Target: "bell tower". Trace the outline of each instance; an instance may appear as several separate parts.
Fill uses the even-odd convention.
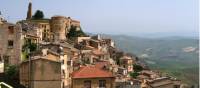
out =
[[[28,7],[27,15],[26,19],[31,19],[32,17],[32,4],[31,0],[30,1]]]

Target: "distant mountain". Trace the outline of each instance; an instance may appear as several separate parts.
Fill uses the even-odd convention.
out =
[[[197,85],[199,81],[198,66],[199,62],[198,60],[199,46],[199,42],[198,38],[182,37],[178,37],[172,36],[172,37],[152,38],[145,38],[129,36],[121,35],[110,35],[102,34],[102,36],[112,38],[116,43],[117,47],[125,51],[133,53],[140,57],[143,60],[150,66],[150,68],[162,71],[178,78],[191,85]]]
[[[199,37],[199,33],[197,32],[190,33],[186,32],[187,33],[183,33],[177,32],[179,33],[175,32],[170,32],[166,33],[165,31],[165,33],[161,32],[156,32],[158,33],[147,33],[133,34],[133,35],[146,38],[164,38],[171,37],[175,37],[179,38],[177,37],[182,38],[187,38],[198,39]]]

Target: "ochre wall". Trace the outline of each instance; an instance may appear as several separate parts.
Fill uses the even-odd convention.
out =
[[[89,80],[91,80],[91,87],[94,88],[98,88],[99,86],[99,80],[106,80],[106,88],[114,88],[114,78],[89,78],[91,79],[87,78],[89,79],[71,79],[73,80],[72,83],[72,88],[84,88],[84,81]]]

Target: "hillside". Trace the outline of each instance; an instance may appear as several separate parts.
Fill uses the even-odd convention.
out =
[[[152,39],[148,38],[143,38],[135,37],[120,35],[104,35],[102,36],[110,37],[114,40],[115,40],[117,46],[121,49],[135,54],[141,58],[143,60],[149,65],[151,69],[159,70],[163,72],[164,73],[168,73],[165,75],[168,75],[176,77],[182,80],[186,83],[191,85],[195,85],[199,83],[198,76],[198,63],[198,54],[199,50],[198,43],[198,39],[176,37],[156,38]]]

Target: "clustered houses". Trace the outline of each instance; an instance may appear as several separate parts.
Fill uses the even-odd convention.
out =
[[[99,35],[93,36],[79,36],[75,37],[71,41],[67,35],[70,31],[72,27],[76,27],[76,31],[80,31],[80,22],[72,19],[70,17],[58,16],[54,16],[49,19],[43,19],[35,20],[31,19],[32,15],[32,6],[30,2],[27,15],[27,19],[17,22],[17,24],[11,24],[0,18],[0,58],[1,62],[8,64],[17,65],[19,68],[19,76],[20,84],[28,88],[180,88],[180,81],[173,79],[170,77],[163,77],[157,72],[152,71],[146,68],[139,60],[136,55],[129,54],[119,50],[115,46],[115,42],[111,39],[105,38]],[[138,71],[134,65],[138,65],[142,67],[142,71]],[[133,77],[129,74],[133,73],[137,73],[137,77]]]

